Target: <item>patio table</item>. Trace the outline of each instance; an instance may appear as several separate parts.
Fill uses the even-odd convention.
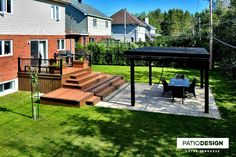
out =
[[[174,79],[171,79],[168,85],[170,87],[172,87],[172,102],[174,102],[174,98],[177,97],[183,98],[182,99],[182,104],[185,97],[185,88],[189,87],[189,79],[178,79],[172,78]]]
[[[168,86],[173,87],[189,87],[189,79],[180,79],[172,78],[169,83]]]

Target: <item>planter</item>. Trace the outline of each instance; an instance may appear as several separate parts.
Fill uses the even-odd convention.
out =
[[[57,70],[58,71],[61,69],[59,67],[50,65],[49,67],[48,65],[49,70],[49,74],[55,74]]]
[[[87,60],[82,61],[84,62],[73,61],[73,67],[78,68],[85,68],[89,66],[87,65],[89,65]]]

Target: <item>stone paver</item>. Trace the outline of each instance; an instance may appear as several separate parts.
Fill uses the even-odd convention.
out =
[[[164,96],[162,96],[162,91],[163,87],[159,84],[157,84],[150,86],[147,84],[141,84],[139,83],[135,85],[136,98],[135,99],[135,105],[133,108],[131,105],[130,88],[130,84],[127,83],[118,90],[113,93],[103,101],[100,102],[95,106],[102,107],[118,109],[125,109],[141,111],[152,112],[156,112],[169,114],[182,115],[200,117],[204,117],[217,119],[221,119],[221,117],[213,96],[211,90],[209,90],[209,114],[204,113],[204,90],[199,87],[196,87],[196,100],[190,93],[184,101],[184,104],[182,104],[182,99],[176,98],[175,99],[174,103],[172,103],[171,93],[168,93]]]

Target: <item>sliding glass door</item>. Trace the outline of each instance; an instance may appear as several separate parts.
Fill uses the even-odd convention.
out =
[[[42,59],[42,65],[44,65],[48,62],[44,59],[48,59],[48,44],[46,40],[35,40],[31,41],[31,58],[33,59],[37,59],[41,57]],[[34,66],[37,62],[38,61],[33,61],[32,63]]]

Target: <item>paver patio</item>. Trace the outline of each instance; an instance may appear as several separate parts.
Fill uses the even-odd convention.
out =
[[[134,107],[131,106],[130,89],[130,85],[131,84],[127,83],[120,88],[120,89],[113,93],[103,101],[99,102],[96,106],[101,107],[113,108],[118,109],[125,109],[141,111],[152,112],[157,112],[169,114],[182,115],[201,117],[206,117],[210,118],[221,119],[220,114],[213,97],[211,90],[209,90],[209,114],[204,113],[204,90],[197,86],[196,89],[196,100],[190,93],[185,100],[183,105],[180,98],[175,98],[175,102],[172,104],[171,92],[162,97],[162,84],[156,84],[151,86],[147,84],[143,84],[137,83],[135,86],[136,97],[135,101],[136,103]]]

